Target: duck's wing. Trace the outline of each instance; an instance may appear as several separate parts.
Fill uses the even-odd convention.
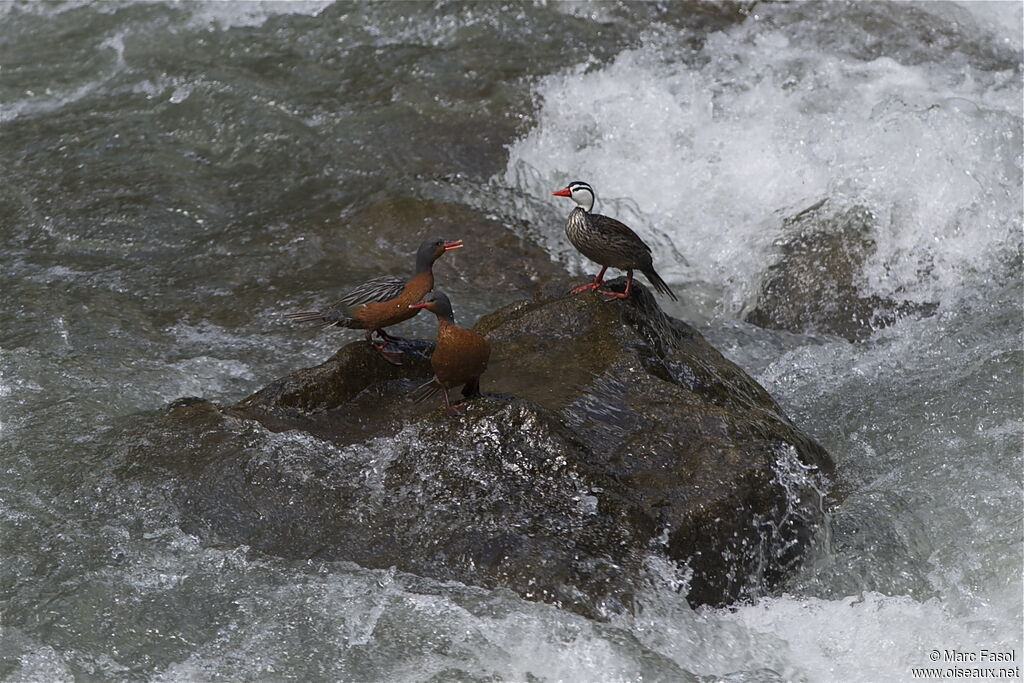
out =
[[[346,294],[333,305],[343,305],[353,307],[375,302],[387,301],[396,298],[403,290],[406,284],[404,279],[393,276],[381,276],[362,283]]]
[[[612,244],[620,246],[624,251],[631,252],[644,251],[651,253],[650,247],[630,228],[624,224],[612,218],[598,214],[590,214],[591,226]]]

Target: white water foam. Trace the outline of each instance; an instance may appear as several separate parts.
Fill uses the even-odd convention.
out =
[[[165,401],[170,401],[183,396],[204,396],[214,400],[223,396],[231,396],[238,392],[240,386],[247,386],[255,377],[250,367],[245,363],[232,359],[223,359],[203,355],[198,357],[183,359],[170,364],[157,364],[154,369],[160,373],[168,373],[167,384],[160,393],[160,398]]]
[[[836,600],[779,598],[762,600],[756,604],[704,614],[717,625],[712,632],[732,639],[738,634],[749,641],[749,650],[733,650],[728,640],[711,646],[706,667],[695,667],[699,672],[722,675],[726,657],[738,657],[737,668],[746,668],[761,655],[784,680],[870,682],[911,680],[913,669],[932,666],[929,653],[935,650],[957,649],[971,651],[1011,649],[1011,644],[993,636],[983,624],[967,622],[954,616],[936,599],[920,602],[901,596],[885,596],[875,592]]]
[[[194,15],[187,25],[191,28],[206,26],[223,30],[234,27],[260,27],[273,16],[284,14],[302,14],[316,17],[323,9],[332,4],[334,0],[265,0],[260,2],[198,2],[190,5]]]
[[[956,6],[971,14],[979,27],[992,33],[998,41],[1004,44],[1010,49],[1021,50],[1024,46],[1024,3],[1010,0],[987,1],[971,0],[957,0]],[[942,12],[945,8],[943,3],[929,3],[923,6],[928,12]]]
[[[986,280],[1021,248],[1021,81],[1017,64],[970,59],[953,49],[939,62],[918,58],[926,44],[898,45],[880,56],[871,40],[885,37],[814,29],[859,8],[820,3],[812,10],[837,17],[812,17],[809,27],[785,15],[808,7],[766,7],[734,29],[712,34],[696,54],[681,48],[679,36],[668,30],[649,34],[643,43],[598,69],[587,63],[543,79],[536,88],[540,104],[535,128],[511,146],[507,171],[500,181],[525,194],[542,198],[576,178],[592,182],[599,196],[597,209],[624,219],[655,246],[657,268],[670,282],[703,281],[719,289],[718,313],[735,315],[751,303],[760,276],[777,257],[773,243],[781,236],[784,219],[826,197],[838,206],[863,205],[875,214],[877,254],[865,265],[860,285],[864,292],[939,303],[955,298],[966,283]],[[956,26],[966,41],[999,42],[987,29],[971,23],[972,13],[960,11],[955,22],[940,13],[912,15],[918,34]],[[553,251],[566,250],[561,224],[539,215],[527,217],[541,224]],[[626,202],[601,202],[601,198],[633,200],[635,211]],[[678,250],[690,264],[672,257],[670,246]],[[570,256],[585,271],[582,257]]]

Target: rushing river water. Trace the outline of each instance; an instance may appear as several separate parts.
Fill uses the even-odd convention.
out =
[[[119,680],[574,681],[705,680],[900,681],[934,664],[929,652],[1015,651],[1015,667],[1022,659],[1022,115],[1020,3],[827,4],[330,3],[0,3],[0,464],[0,607],[0,677],[10,681]],[[688,320],[771,392],[795,421],[833,454],[841,499],[803,568],[778,594],[729,609],[690,609],[667,566],[632,614],[601,623],[512,595],[337,562],[291,562],[187,535],[161,486],[118,475],[131,451],[146,448],[145,425],[171,400],[190,395],[230,404],[289,371],[319,362],[350,336],[314,334],[281,323],[279,313],[330,299],[353,283],[405,263],[430,219],[391,226],[372,212],[384,199],[477,212],[539,243],[576,274],[591,270],[560,235],[567,207],[549,193],[578,177],[594,184],[606,212],[625,218],[654,244],[660,272],[683,296],[667,310]],[[825,335],[762,330],[744,322],[791,215],[823,199],[872,211],[876,249],[857,273],[860,292],[932,306],[856,343]],[[469,286],[445,270],[460,316],[471,320],[522,293]],[[313,439],[252,428],[252,448],[272,451],[282,440]],[[434,324],[421,315],[402,330],[428,337]],[[452,260],[469,273],[477,243]]]

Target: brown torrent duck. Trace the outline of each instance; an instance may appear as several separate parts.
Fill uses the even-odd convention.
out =
[[[433,378],[412,392],[413,401],[420,402],[442,390],[447,410],[459,415],[458,408],[462,403],[451,405],[448,390],[462,385],[462,395],[467,398],[480,393],[480,377],[486,369],[490,354],[489,344],[480,334],[456,325],[449,298],[443,292],[434,292],[425,296],[423,300],[409,307],[415,309],[425,308],[435,314],[438,324],[436,345],[430,360],[435,373]]]
[[[628,297],[631,291],[634,270],[639,270],[644,274],[658,292],[668,295],[674,300],[679,299],[653,268],[651,248],[631,229],[617,220],[591,212],[595,202],[595,192],[587,182],[573,181],[566,187],[553,193],[554,196],[568,197],[574,200],[578,206],[569,214],[565,227],[566,236],[576,249],[586,257],[603,267],[593,282],[571,289],[572,294],[595,289],[607,296],[606,300]],[[598,288],[604,284],[603,277],[608,267],[627,271],[626,289],[621,293]]]
[[[392,276],[381,276],[362,283],[336,302],[321,310],[286,314],[287,318],[300,322],[317,321],[327,328],[332,326],[366,330],[366,340],[387,361],[396,365],[402,364],[392,356],[402,355],[400,351],[386,351],[387,344],[401,339],[386,333],[383,329],[409,319],[419,313],[419,309],[409,306],[421,301],[433,288],[434,282],[432,267],[435,261],[448,251],[462,247],[462,240],[447,241],[440,238],[431,238],[424,241],[417,250],[415,275],[408,279]],[[381,338],[381,342],[374,342],[373,337],[374,332]]]

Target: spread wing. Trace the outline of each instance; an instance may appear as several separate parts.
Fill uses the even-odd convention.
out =
[[[401,278],[393,276],[381,276],[364,282],[342,297],[335,305],[345,305],[353,307],[375,302],[387,301],[396,298],[404,289],[406,282]]]

